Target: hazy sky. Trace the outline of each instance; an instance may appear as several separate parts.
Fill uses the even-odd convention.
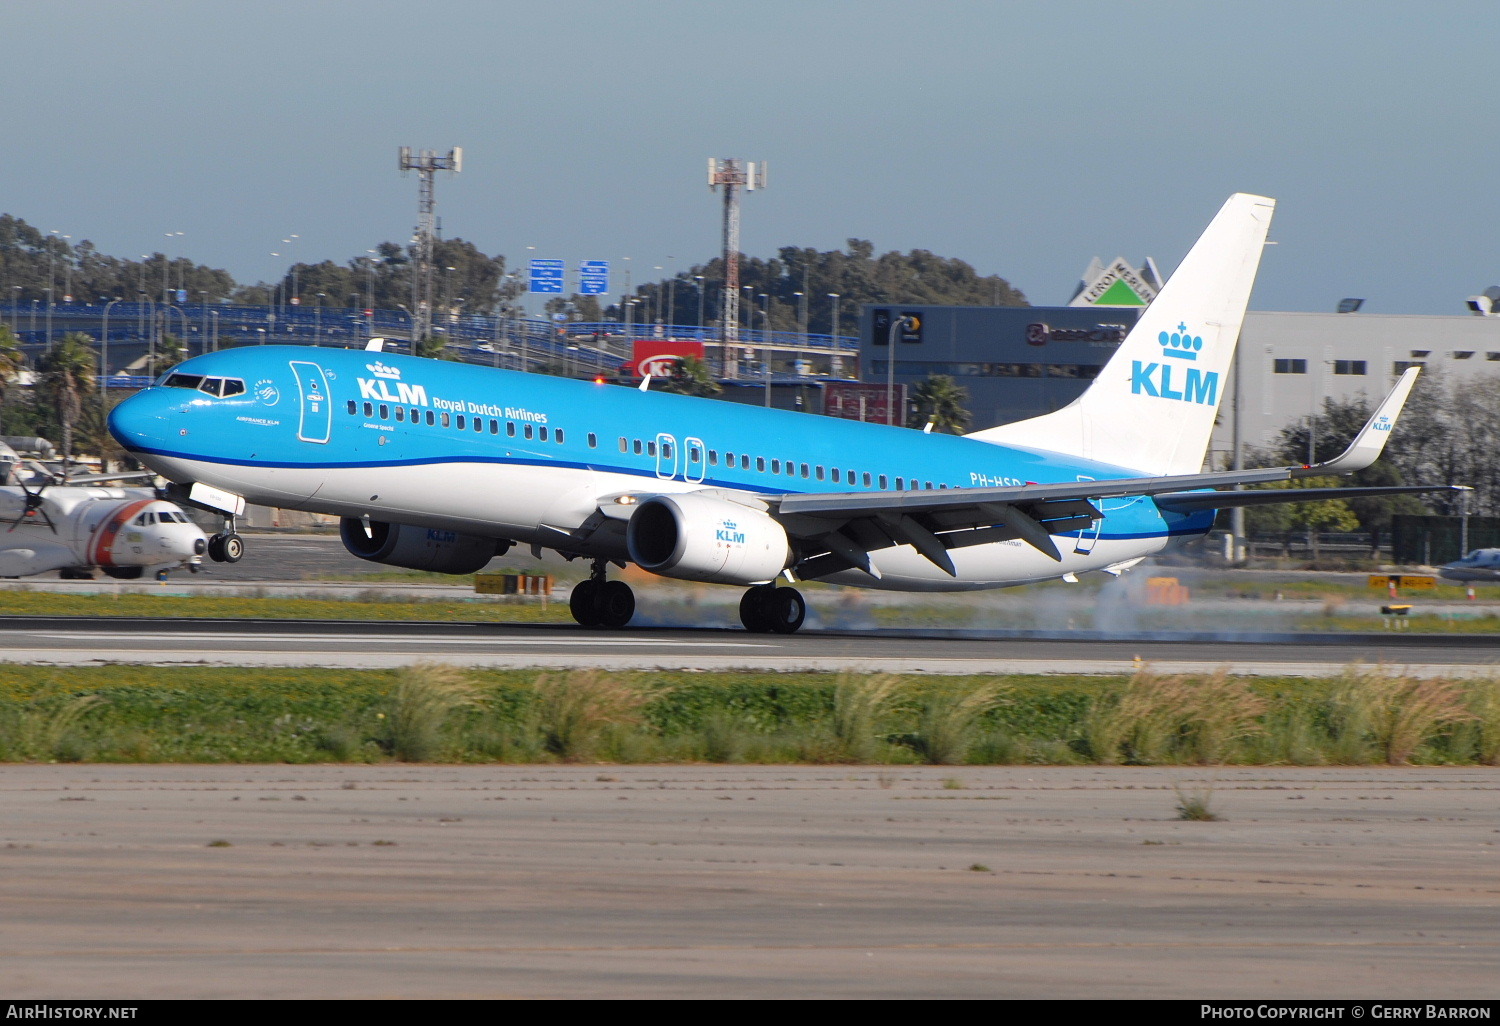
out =
[[[0,162],[0,210],[125,258],[158,251],[229,269],[242,282],[275,277],[291,262],[271,255],[294,232],[293,260],[349,260],[384,240],[406,241],[416,220],[417,180],[397,172],[397,148],[464,149],[464,172],[436,184],[443,229],[517,265],[531,256],[608,260],[640,281],[711,258],[720,248],[719,202],[704,184],[708,156],[769,161],[771,185],[744,203],[743,250],[763,258],[784,244],[838,249],[850,236],[871,239],[877,250],[924,248],[1006,277],[1038,305],[1065,302],[1090,257],[1154,258],[1169,272],[1230,192],[1251,190],[1278,198],[1278,212],[1252,307],[1330,312],[1342,296],[1364,296],[1372,313],[1462,313],[1464,297],[1500,280],[1495,224],[1499,63],[1493,3],[1283,0],[960,2],[949,0],[422,0],[7,0],[0,5],[5,156]]]

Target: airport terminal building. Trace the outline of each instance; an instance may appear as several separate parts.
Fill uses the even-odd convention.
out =
[[[861,375],[866,383],[886,383],[894,350],[894,382],[910,386],[933,374],[949,375],[967,391],[972,430],[1048,413],[1070,402],[1085,389],[1137,319],[1145,302],[1108,306],[1076,301],[1067,307],[1016,307],[866,306],[860,318]],[[1362,395],[1377,402],[1407,367],[1419,364],[1450,378],[1500,374],[1500,316],[1423,316],[1350,313],[1251,312],[1247,313],[1238,353],[1239,424],[1245,445],[1268,445],[1287,426],[1322,409],[1324,396],[1347,399]],[[1227,382],[1212,446],[1213,466],[1225,466],[1232,453],[1236,385],[1233,374]],[[916,328],[898,326],[902,315],[915,318]]]

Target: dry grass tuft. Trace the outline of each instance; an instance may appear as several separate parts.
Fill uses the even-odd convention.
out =
[[[575,761],[592,756],[605,732],[610,728],[634,725],[640,722],[639,711],[649,698],[615,678],[597,670],[577,670],[561,676],[543,674],[538,677],[534,685],[538,728],[546,751],[566,761]]]
[[[397,760],[405,762],[426,762],[436,760],[442,752],[444,727],[453,713],[480,705],[480,696],[463,669],[447,664],[424,662],[403,668],[398,675],[397,686],[392,696],[387,719],[387,748]]]

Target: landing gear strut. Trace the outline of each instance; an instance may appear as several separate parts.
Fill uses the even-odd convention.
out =
[[[593,560],[590,578],[574,587],[569,600],[571,614],[577,623],[586,627],[603,626],[613,628],[624,627],[631,619],[635,610],[635,600],[632,589],[622,581],[608,581],[605,576],[607,561],[603,559]]]
[[[805,601],[798,591],[792,588],[777,588],[773,583],[749,588],[740,601],[740,618],[746,629],[752,632],[790,634],[798,630],[804,622],[806,611]]]
[[[223,531],[208,538],[207,553],[212,560],[217,562],[238,563],[244,555],[244,541],[235,531],[234,516],[225,516]]]

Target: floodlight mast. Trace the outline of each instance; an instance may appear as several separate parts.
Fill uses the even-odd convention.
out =
[[[720,334],[725,377],[738,377],[738,349],[740,274],[740,191],[745,190],[765,189],[767,182],[767,162],[745,162],[735,158],[708,158],[708,183],[711,190],[723,185],[723,254],[724,274]]]
[[[425,340],[431,333],[433,306],[433,247],[436,228],[434,179],[436,171],[445,170],[456,174],[461,171],[462,149],[454,146],[444,157],[429,149],[414,154],[411,147],[399,147],[399,169],[404,173],[415,170],[419,176],[419,217],[415,236],[416,258],[412,282],[412,348],[414,353],[420,340]]]

